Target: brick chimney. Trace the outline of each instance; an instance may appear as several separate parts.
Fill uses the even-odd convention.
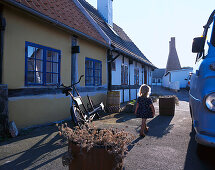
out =
[[[103,17],[107,24],[108,23],[112,28],[113,26],[113,13],[112,4],[113,0],[97,0],[97,8],[99,12]]]
[[[171,40],[169,42],[169,54],[167,63],[166,68],[166,72],[173,70],[180,70],[181,68],[180,62],[178,57],[175,45],[175,37],[171,37]]]

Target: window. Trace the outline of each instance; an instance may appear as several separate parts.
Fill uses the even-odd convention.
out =
[[[158,82],[159,83],[161,83],[161,79],[159,77]]]
[[[85,84],[88,86],[98,86],[102,85],[102,62],[98,60],[87,58],[85,60]]]
[[[47,47],[40,45],[28,42],[26,42],[25,47],[26,45],[25,64],[25,84],[26,86],[31,85],[44,85],[42,86],[60,84],[60,56],[61,52],[58,50]]]
[[[122,64],[121,67],[121,84],[123,85],[127,85],[128,83],[128,66],[124,64]]]
[[[137,85],[139,84],[139,70],[140,69],[136,68],[134,70],[134,84]]]
[[[152,83],[156,83],[156,79],[154,77],[152,80]]]

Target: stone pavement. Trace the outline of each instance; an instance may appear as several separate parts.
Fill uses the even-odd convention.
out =
[[[169,91],[159,87],[153,87],[151,92],[165,95],[169,95],[173,94],[177,95],[180,101],[178,106],[176,106],[175,116],[159,116],[159,109],[158,102],[154,103],[156,114],[155,118],[147,120],[150,130],[145,138],[140,138],[138,134],[139,134],[141,119],[135,118],[135,115],[131,113],[119,113],[107,115],[93,123],[97,126],[103,128],[115,127],[129,132],[135,135],[136,137],[132,144],[128,148],[129,151],[124,161],[124,169],[129,170],[137,169],[152,170],[172,170],[213,169],[215,160],[213,157],[207,156],[214,153],[214,149],[207,150],[207,153],[203,153],[204,160],[200,160],[196,153],[196,144],[194,138],[195,133],[192,129],[188,103],[188,93],[186,90],[182,90],[178,93]],[[61,156],[67,151],[67,144],[57,133],[57,128],[53,125],[39,128],[31,129],[22,133],[22,135],[4,142],[0,142],[0,169],[60,169],[68,169],[68,167],[62,167]]]

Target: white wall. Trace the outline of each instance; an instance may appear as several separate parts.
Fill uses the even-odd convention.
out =
[[[187,85],[187,80],[184,79],[187,78],[189,74],[192,70],[190,69],[188,70],[187,68],[186,70],[174,71],[171,72],[171,82],[179,81],[180,83],[180,88],[185,88]]]
[[[169,87],[169,84],[173,82],[179,81],[180,85],[180,88],[185,88],[187,85],[187,80],[184,79],[187,78],[190,72],[192,72],[192,69],[181,69],[183,70],[178,70],[170,71],[168,72],[170,73],[163,77],[163,79],[162,86],[167,87]]]
[[[122,60],[122,56],[119,56],[115,61],[116,67],[116,71],[112,71],[112,85],[121,85],[121,68]],[[114,54],[115,57],[117,54]]]
[[[139,85],[142,85],[144,82],[144,69],[146,69],[147,73],[147,84],[152,85],[152,69],[147,66],[144,67],[146,68],[142,68],[142,64],[141,63],[137,63],[137,66],[135,66],[136,61],[134,61],[132,62],[134,63],[129,65],[129,59],[125,57],[124,58],[124,64],[128,66],[128,76],[131,76],[130,77],[130,85],[134,85],[134,69],[137,68],[139,69]],[[122,63],[123,57],[124,56],[119,56],[115,61],[116,66],[116,70],[114,72],[112,69],[112,85],[121,85],[121,66],[123,62]],[[120,102],[123,102],[123,95],[124,97],[124,102],[130,101],[129,100],[129,89],[125,89],[124,92],[124,96],[123,94],[123,90],[118,90],[116,91],[120,91]],[[132,88],[130,92],[131,100],[136,99],[136,97],[138,90]],[[116,53],[112,54],[115,56],[118,54]],[[129,77],[128,78],[128,86],[129,84]]]
[[[137,99],[136,98],[136,89],[131,89],[131,100]]]
[[[171,74],[170,76],[171,73],[170,73],[165,76],[163,76],[162,81],[162,86],[165,87],[169,87],[169,85],[170,81],[169,83],[170,78]]]

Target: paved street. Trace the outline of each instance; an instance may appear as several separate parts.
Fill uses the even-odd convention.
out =
[[[104,117],[100,120],[94,121],[94,124],[99,127],[116,127],[120,129],[124,129],[129,132],[135,135],[136,137],[131,146],[128,147],[129,151],[124,161],[124,166],[126,170],[140,169],[151,170],[200,170],[215,169],[215,160],[214,156],[215,150],[212,148],[206,148],[200,155],[203,160],[200,160],[196,153],[197,145],[194,138],[195,133],[192,129],[188,101],[188,91],[182,90],[177,93],[165,90],[166,89],[153,88],[153,92],[164,95],[175,94],[180,98],[179,106],[176,106],[175,116],[159,116],[158,102],[154,103],[156,111],[156,117],[147,121],[148,125],[150,129],[146,137],[141,139],[139,136],[139,132],[141,119],[137,119],[133,114],[129,113],[112,114]],[[42,128],[33,129],[23,132],[22,135],[16,138],[0,143],[0,169],[68,169],[68,167],[63,167],[61,161],[62,155],[66,152],[67,148],[66,142],[59,137],[57,133],[57,128],[54,126],[47,126]]]

